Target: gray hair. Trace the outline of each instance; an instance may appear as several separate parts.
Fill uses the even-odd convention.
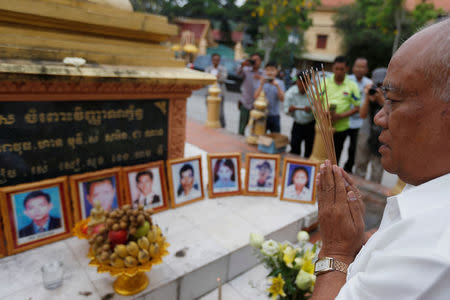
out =
[[[424,49],[422,51],[418,50],[418,56],[417,58],[420,62],[420,70],[423,75],[425,80],[430,84],[432,95],[436,98],[449,103],[450,95],[450,18],[446,18],[438,22],[426,27],[416,34],[420,35],[426,32],[432,31],[431,37],[428,45],[424,45]]]

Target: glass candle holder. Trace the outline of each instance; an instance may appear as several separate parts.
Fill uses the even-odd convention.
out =
[[[63,263],[60,261],[53,261],[43,265],[41,268],[43,280],[44,287],[48,289],[53,289],[57,288],[62,285],[64,272]]]

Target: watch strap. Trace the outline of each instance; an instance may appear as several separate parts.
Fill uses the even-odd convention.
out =
[[[333,268],[336,270],[344,273],[347,274],[348,266],[347,264],[342,262],[335,259],[333,259]]]
[[[316,261],[315,266],[314,274],[317,275],[323,274],[332,271],[339,271],[347,275],[348,265],[345,263],[337,260],[331,257],[323,257]],[[329,267],[327,268],[316,270],[316,266],[319,261],[328,261],[329,263]]]

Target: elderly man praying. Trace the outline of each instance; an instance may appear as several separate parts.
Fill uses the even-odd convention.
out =
[[[381,224],[377,232],[366,241],[364,233],[363,206],[360,194],[345,171],[327,161],[321,166],[318,181],[318,197],[320,230],[323,243],[315,269],[317,279],[312,299],[428,299],[450,299],[450,78],[450,20],[448,18],[415,34],[402,45],[391,59],[383,86],[386,94],[384,106],[373,119],[383,129],[379,137],[381,160],[384,169],[399,176],[407,184],[401,194],[388,198]]]

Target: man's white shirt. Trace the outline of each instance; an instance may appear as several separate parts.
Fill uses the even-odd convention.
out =
[[[387,203],[379,229],[363,247],[348,270],[347,281],[336,298],[340,300],[365,299],[433,299],[446,300],[450,299],[450,173],[418,186],[407,185],[400,195],[387,198]]]

